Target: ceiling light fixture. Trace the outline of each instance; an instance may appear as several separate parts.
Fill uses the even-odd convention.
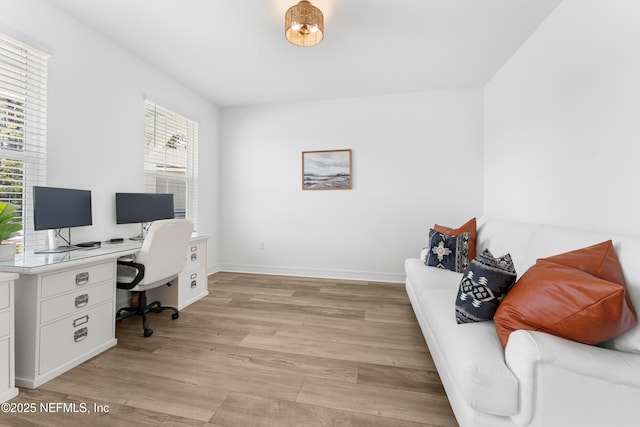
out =
[[[297,46],[306,47],[313,46],[319,43],[323,40],[324,26],[324,18],[322,12],[308,1],[304,0],[288,9],[285,15],[285,35],[288,41]]]

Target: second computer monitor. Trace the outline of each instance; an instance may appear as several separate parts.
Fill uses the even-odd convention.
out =
[[[141,223],[151,222],[157,220],[174,218],[174,209],[173,194],[155,193],[116,193],[116,224]]]

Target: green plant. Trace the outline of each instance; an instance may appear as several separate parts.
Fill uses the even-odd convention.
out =
[[[15,233],[22,230],[22,224],[18,222],[12,222],[17,215],[14,211],[17,209],[17,206],[7,203],[0,203],[0,243],[12,236]]]

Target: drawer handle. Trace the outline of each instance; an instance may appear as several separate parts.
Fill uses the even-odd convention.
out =
[[[190,249],[191,252],[193,252],[197,251],[197,246],[191,246]]]
[[[75,327],[88,323],[89,319],[89,315],[84,315],[86,316],[83,316],[74,320],[73,323],[73,327]]]
[[[75,278],[76,285],[81,286],[87,284],[89,281],[89,272],[85,272],[81,273],[78,273]]]
[[[88,327],[84,327],[74,331],[74,340],[77,344],[78,343],[86,339],[88,335]]]
[[[192,262],[193,261],[196,261],[197,259],[197,255],[196,253],[192,253],[190,258]]]
[[[80,295],[75,298],[75,307],[78,308],[86,306],[89,302],[89,295],[87,294],[82,294],[84,295]]]
[[[193,273],[190,275],[191,281],[190,285],[192,289],[195,289],[197,286],[197,278],[198,274],[197,273]]]

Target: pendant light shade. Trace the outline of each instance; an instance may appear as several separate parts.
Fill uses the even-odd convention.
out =
[[[324,28],[324,18],[322,12],[308,1],[304,0],[288,9],[285,15],[285,35],[288,41],[297,46],[306,47],[313,46],[319,43],[323,40]]]

